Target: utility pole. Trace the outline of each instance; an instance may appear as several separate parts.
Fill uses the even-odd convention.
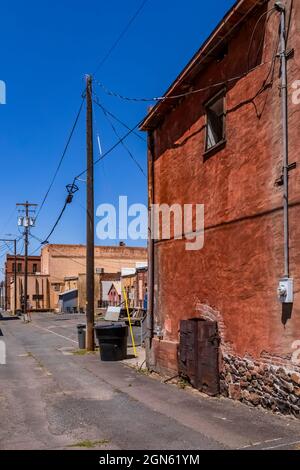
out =
[[[5,242],[13,242],[14,244],[14,315],[16,315],[17,307],[16,303],[17,303],[17,260],[17,240],[15,239],[0,239],[0,241]]]
[[[28,281],[28,258],[29,230],[32,225],[33,227],[33,219],[29,215],[31,211],[29,207],[37,207],[37,204],[32,204],[27,201],[24,203],[17,203],[16,206],[21,206],[25,208],[25,217],[21,217],[22,220],[20,224],[24,227],[24,250],[25,248],[24,257],[24,294],[23,309],[24,321],[27,321],[28,307],[27,303]]]
[[[86,338],[87,342],[86,347],[88,351],[94,351],[94,267],[94,166],[93,143],[93,119],[92,96],[92,78],[89,74],[86,78],[86,101],[87,105],[86,120],[87,157],[87,170],[86,217],[86,310],[87,332]]]

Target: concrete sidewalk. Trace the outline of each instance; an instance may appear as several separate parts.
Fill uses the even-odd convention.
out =
[[[208,398],[191,389],[181,390],[175,385],[165,384],[161,381],[124,364],[116,363],[102,363],[97,354],[75,355],[77,348],[76,330],[77,318],[60,318],[47,314],[35,315],[32,323],[24,324],[20,321],[0,321],[0,325],[7,347],[7,365],[0,367],[0,401],[1,425],[0,432],[0,449],[48,449],[96,447],[106,449],[153,449],[157,450],[196,449],[300,449],[300,424],[296,419],[282,417],[221,398]]]

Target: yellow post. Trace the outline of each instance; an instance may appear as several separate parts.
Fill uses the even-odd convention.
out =
[[[124,286],[123,288],[123,293],[126,307],[128,318],[129,325],[130,329],[131,336],[133,348],[135,357],[137,357],[137,355],[135,343],[132,327],[131,320],[129,312],[128,301],[126,292]]]

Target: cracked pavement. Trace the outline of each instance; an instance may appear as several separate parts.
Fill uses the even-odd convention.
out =
[[[71,352],[77,349],[76,326],[81,320],[76,316],[60,316],[48,314],[33,314],[33,323],[25,324],[20,320],[0,320],[0,325],[7,348],[7,365],[0,365],[0,413],[1,417],[0,440],[0,449],[58,449],[83,448],[92,443],[97,449],[149,450],[256,449],[300,449],[300,422],[295,419],[277,415],[222,398],[209,398],[192,389],[181,390],[176,385],[166,384],[156,378],[142,374],[122,363],[102,363],[97,354],[85,355],[75,355]]]

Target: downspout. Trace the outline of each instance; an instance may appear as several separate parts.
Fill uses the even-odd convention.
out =
[[[149,350],[151,349],[152,345],[152,341],[154,334],[154,240],[152,234],[152,206],[154,203],[154,140],[153,131],[150,130],[148,133],[148,294],[147,317],[147,326],[148,334],[147,334]]]
[[[286,19],[286,6],[281,2],[276,2],[275,7],[280,13],[281,18],[280,23],[280,54],[279,54],[281,62],[281,96],[282,118],[283,140],[283,215],[284,219],[283,223],[284,229],[284,275],[279,284],[278,294],[282,303],[293,303],[293,279],[290,279],[289,229],[289,149],[288,114],[288,96],[287,55],[287,42]]]
[[[287,88],[288,84],[287,77],[287,62],[286,39],[286,9],[282,4],[281,9],[280,47],[281,69],[281,81],[282,115],[283,137],[283,164],[284,202],[283,200],[284,208],[284,277],[289,278],[290,271],[289,262],[289,175],[288,177],[289,169],[288,122],[288,92]]]

